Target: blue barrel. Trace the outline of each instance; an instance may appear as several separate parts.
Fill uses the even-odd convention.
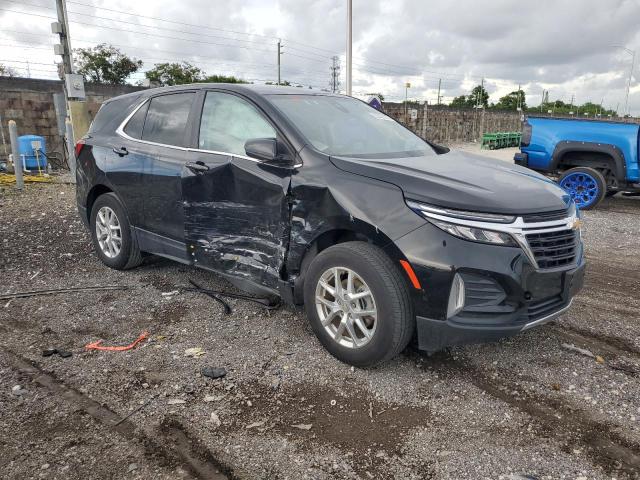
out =
[[[47,166],[46,149],[46,142],[44,137],[35,135],[25,135],[18,137],[18,151],[20,159],[18,160],[22,162],[24,158],[24,168],[28,170],[38,171],[38,166],[42,171],[46,171]]]

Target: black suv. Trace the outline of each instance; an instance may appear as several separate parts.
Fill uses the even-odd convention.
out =
[[[422,350],[434,351],[453,345],[491,340],[512,335],[552,319],[567,309],[583,282],[584,264],[579,215],[570,197],[550,180],[525,168],[443,148],[424,141],[386,115],[354,98],[293,88],[245,85],[201,84],[148,90],[118,97],[104,103],[85,138],[77,146],[77,201],[82,219],[89,226],[97,254],[106,265],[121,270],[139,265],[144,251],[222,274],[237,286],[256,295],[277,296],[290,304],[304,304],[310,323],[323,345],[340,360],[359,366],[370,366],[401,353],[413,336]]]

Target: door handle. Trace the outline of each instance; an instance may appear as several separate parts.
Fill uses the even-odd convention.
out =
[[[190,162],[186,163],[186,167],[195,172],[204,172],[209,170],[208,166],[202,162],[199,161],[194,163]]]
[[[128,154],[128,150],[124,147],[113,147],[113,152],[119,155],[119,156],[123,156]]]

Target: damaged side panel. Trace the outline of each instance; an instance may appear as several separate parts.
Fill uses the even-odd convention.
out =
[[[192,160],[206,165],[208,170],[195,172],[185,167],[182,174],[185,227],[185,240],[188,252],[196,265],[230,275],[275,290],[284,265],[289,236],[289,208],[287,195],[290,181],[290,173],[286,170],[269,167],[249,159],[209,153],[191,152]]]

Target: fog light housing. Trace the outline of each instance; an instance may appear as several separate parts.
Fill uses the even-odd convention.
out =
[[[450,293],[448,303],[447,314],[447,318],[451,318],[460,312],[464,308],[465,296],[465,287],[464,282],[461,276],[457,272],[454,276]]]

